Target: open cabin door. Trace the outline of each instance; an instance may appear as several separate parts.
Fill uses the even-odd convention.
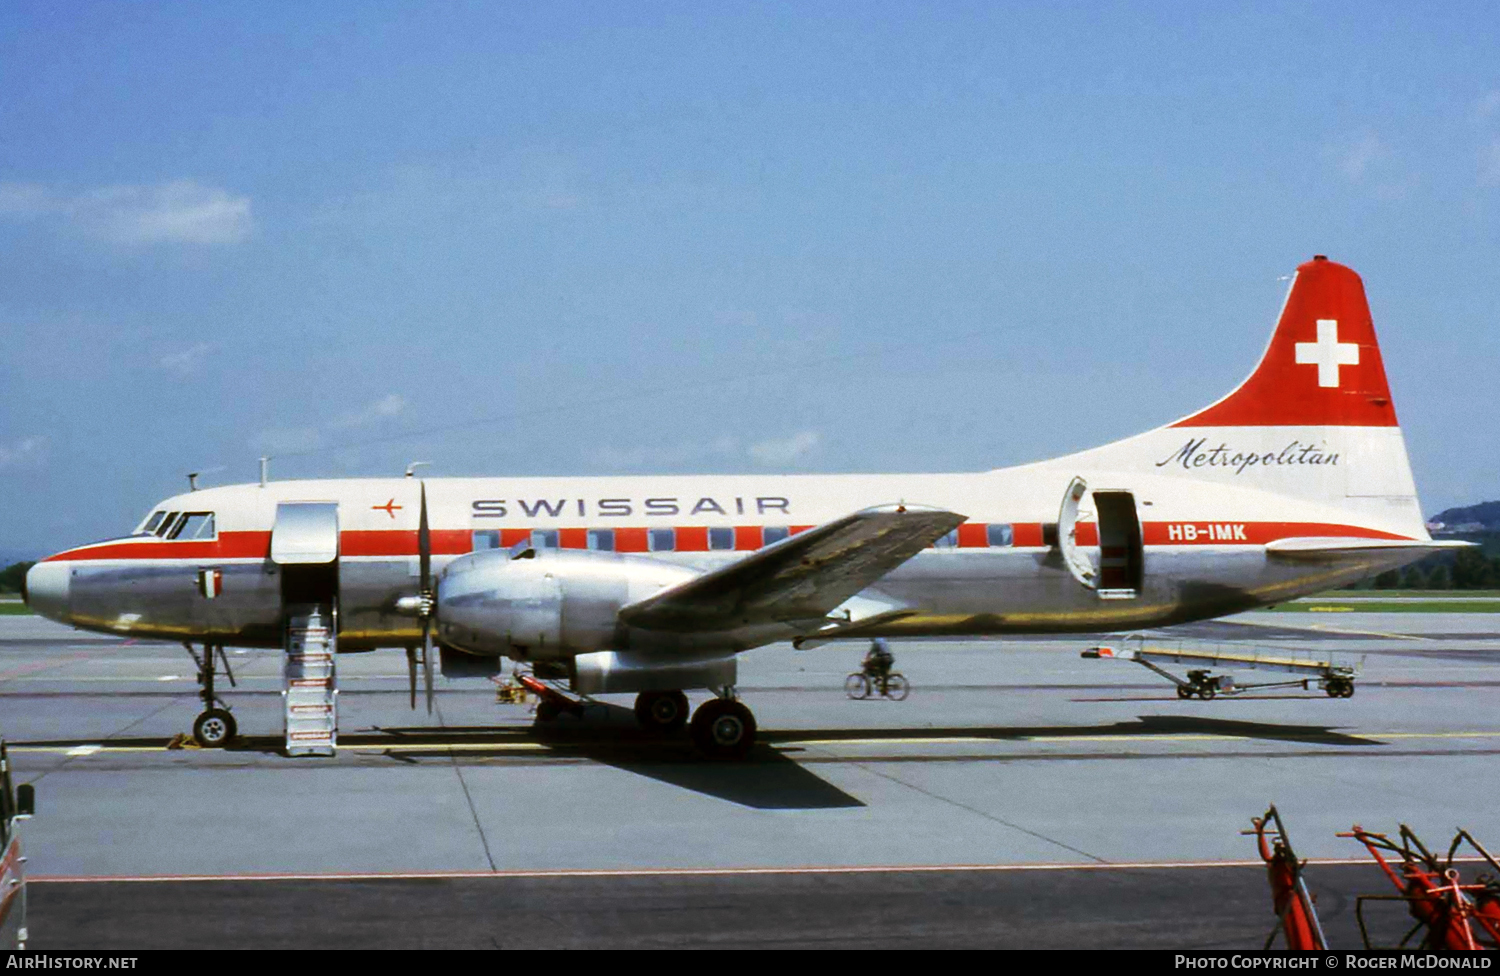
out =
[[[1121,490],[1094,490],[1091,496],[1095,509],[1098,550],[1097,561],[1078,541],[1078,526],[1082,501],[1089,492],[1085,480],[1075,477],[1068,487],[1059,513],[1058,544],[1065,566],[1080,584],[1095,591],[1100,599],[1133,599],[1139,597],[1142,586],[1144,565],[1141,529],[1133,492]]]
[[[283,605],[308,604],[333,605],[338,589],[339,523],[337,502],[284,502],[278,504],[270,551],[271,561],[281,568]]]

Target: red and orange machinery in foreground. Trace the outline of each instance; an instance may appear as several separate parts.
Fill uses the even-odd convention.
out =
[[[32,784],[22,784],[13,791],[11,775],[5,742],[0,739],[0,949],[25,949],[27,940],[25,866],[26,857],[22,856],[18,829],[20,822],[30,818],[34,811],[35,793]]]
[[[1362,913],[1365,901],[1404,901],[1416,923],[1399,944],[1403,946],[1421,932],[1420,948],[1456,950],[1500,949],[1500,865],[1467,831],[1459,829],[1442,859],[1427,849],[1405,823],[1399,826],[1398,844],[1386,835],[1367,831],[1356,824],[1349,833],[1338,834],[1362,842],[1399,894],[1360,896],[1356,902],[1356,914],[1367,948],[1370,941]],[[1466,844],[1495,874],[1480,874],[1474,883],[1463,884],[1454,863],[1456,853]]]
[[[1500,950],[1500,864],[1467,830],[1459,829],[1442,857],[1429,850],[1408,826],[1402,823],[1396,840],[1385,834],[1368,831],[1356,824],[1349,832],[1336,835],[1355,839],[1364,845],[1398,893],[1357,895],[1355,911],[1365,949],[1374,948],[1364,916],[1365,902],[1384,901],[1403,902],[1415,923],[1396,946],[1403,949],[1417,939],[1415,947],[1428,950]],[[1277,922],[1265,944],[1268,949],[1281,933],[1288,949],[1317,950],[1329,948],[1303,873],[1308,862],[1296,858],[1278,811],[1273,804],[1263,817],[1252,818],[1252,834],[1257,838],[1258,850],[1266,864]],[[1466,861],[1476,861],[1494,873],[1480,873],[1472,883],[1464,883],[1455,864],[1462,850]]]

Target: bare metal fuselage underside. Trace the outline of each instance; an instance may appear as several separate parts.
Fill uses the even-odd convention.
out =
[[[1143,586],[1134,600],[1105,600],[1073,580],[1056,549],[994,550],[933,550],[918,555],[879,581],[877,598],[916,609],[914,615],[859,631],[859,636],[1003,635],[1012,633],[1108,631],[1162,626],[1247,610],[1335,587],[1410,561],[1411,553],[1376,550],[1342,554],[1316,563],[1280,561],[1259,547],[1178,550],[1145,548]],[[268,560],[221,563],[222,593],[215,599],[203,599],[197,583],[198,564],[190,561],[77,562],[70,567],[68,620],[81,628],[137,636],[250,647],[279,647],[283,642],[280,567]],[[341,651],[410,646],[422,640],[418,621],[395,612],[396,600],[416,594],[418,587],[413,557],[340,559],[338,581]],[[794,625],[696,635],[697,649],[739,650],[800,635]],[[701,570],[736,557],[699,553],[690,558],[656,553],[651,557]],[[618,649],[654,643],[653,634],[622,629],[611,642]],[[586,610],[573,595],[562,602],[563,617]],[[435,572],[449,560],[434,559]]]

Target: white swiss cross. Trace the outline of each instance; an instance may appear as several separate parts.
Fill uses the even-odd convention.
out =
[[[1318,386],[1323,387],[1336,387],[1340,386],[1339,369],[1340,365],[1357,365],[1359,361],[1359,348],[1356,343],[1339,343],[1337,334],[1338,324],[1336,320],[1316,320],[1318,337],[1316,343],[1295,343],[1296,364],[1314,364],[1318,366]]]

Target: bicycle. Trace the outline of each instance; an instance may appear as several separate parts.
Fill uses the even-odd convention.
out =
[[[883,676],[868,672],[854,672],[847,676],[845,684],[846,695],[851,699],[858,700],[868,699],[877,692],[882,697],[897,701],[904,700],[909,693],[909,682],[900,672],[890,672]]]

